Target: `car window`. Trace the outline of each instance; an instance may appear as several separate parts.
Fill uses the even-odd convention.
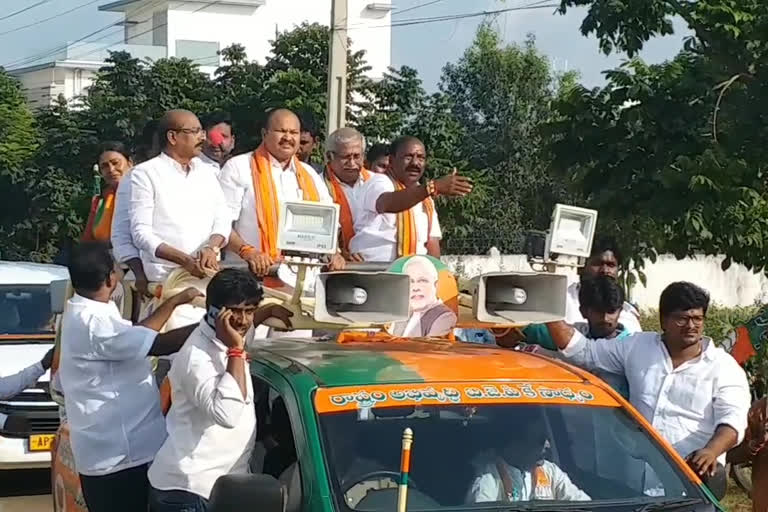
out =
[[[51,311],[50,288],[46,285],[2,285],[0,289],[0,335],[9,334],[50,334],[54,332],[54,316]]]
[[[660,495],[669,498],[703,498],[701,491],[690,482],[642,428],[620,408],[579,405],[517,404],[437,406],[417,405],[406,407],[372,408],[319,414],[323,443],[337,500],[350,510],[391,510],[397,497],[403,430],[412,428],[414,439],[411,454],[408,510],[430,510],[453,507],[470,508],[511,501],[591,501],[590,508],[602,501],[612,510],[621,510],[614,500],[626,500],[630,510]]]

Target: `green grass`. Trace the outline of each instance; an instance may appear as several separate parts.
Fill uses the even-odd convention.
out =
[[[723,506],[730,512],[752,512],[752,503],[749,498],[733,481],[729,480],[729,488],[726,497],[722,502]]]

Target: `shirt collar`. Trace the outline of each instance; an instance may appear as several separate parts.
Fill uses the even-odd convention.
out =
[[[203,163],[207,165],[214,166],[217,168],[221,168],[221,164],[217,161],[209,157],[204,153],[200,153],[202,154],[198,157],[201,161]]]
[[[200,330],[202,335],[210,341],[212,342],[214,346],[222,352],[227,352],[228,348],[219,340],[216,338],[216,334],[214,329],[209,326],[205,319],[200,320]]]
[[[270,162],[273,168],[278,169],[281,171],[290,171],[296,174],[297,170],[295,164],[296,159],[293,157],[291,158],[288,166],[284,170],[280,163],[269,153]]]
[[[70,300],[75,304],[81,304],[85,306],[96,308],[111,308],[112,301],[105,303],[106,302],[96,301],[88,298],[75,293]]]
[[[190,161],[188,171],[184,169],[184,168],[180,163],[169,156],[165,152],[161,152],[158,158],[159,158],[167,165],[169,165],[182,174],[186,175],[190,172],[194,171],[196,166],[196,162],[199,161],[198,157],[194,158]]]

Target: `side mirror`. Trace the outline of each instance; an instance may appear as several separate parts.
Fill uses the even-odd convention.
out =
[[[63,314],[67,299],[72,296],[72,292],[70,282],[69,280],[57,280],[50,283],[50,294],[51,310],[52,314]]]
[[[727,475],[725,467],[722,464],[718,463],[714,475],[702,477],[702,481],[709,489],[712,494],[720,501],[727,495]]]
[[[285,499],[285,494],[282,486],[278,480],[271,476],[263,474],[230,474],[219,477],[216,481],[212,490],[208,508],[209,512],[240,512],[244,510],[257,509],[261,512],[282,512]]]

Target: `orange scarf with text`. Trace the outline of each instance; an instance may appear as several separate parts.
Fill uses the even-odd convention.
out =
[[[328,188],[334,202],[338,204],[340,208],[339,219],[341,227],[341,246],[345,251],[349,252],[349,243],[354,235],[354,224],[350,206],[341,182],[331,169],[329,165],[326,168],[326,179],[329,186]],[[371,172],[362,167],[360,174],[363,182],[367,182],[371,176]]]
[[[279,208],[277,194],[274,181],[272,176],[270,156],[263,143],[252,153],[251,168],[255,198],[256,211],[260,233],[260,252],[267,254],[274,259],[278,257],[277,243]],[[296,177],[303,196],[303,200],[310,201],[319,201],[319,194],[312,177],[306,170],[295,155],[292,162],[296,170]]]
[[[410,208],[396,214],[397,238],[397,257],[414,256],[417,252],[417,230],[412,210]],[[431,236],[434,211],[434,202],[432,198],[428,196],[421,204],[428,218],[428,225],[427,240]],[[404,184],[390,175],[396,191],[404,190],[406,188]]]

